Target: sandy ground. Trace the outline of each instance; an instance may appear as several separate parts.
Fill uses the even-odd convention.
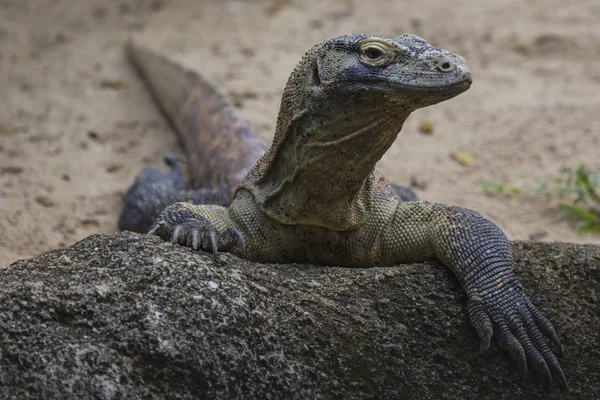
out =
[[[549,179],[559,174],[562,165],[597,164],[600,151],[600,4],[597,0],[526,2],[518,0],[409,1],[403,0],[371,2],[349,1],[212,1],[204,0],[156,1],[0,0],[0,232],[0,265],[72,243],[94,232],[115,232],[121,196],[139,170],[149,163],[158,164],[164,152],[178,150],[178,143],[124,58],[123,45],[132,33],[146,44],[202,72],[234,99],[242,114],[268,136],[272,135],[280,96],[288,75],[305,50],[321,40],[343,33],[360,32],[390,35],[413,33],[468,58],[475,79],[471,90],[455,99],[414,113],[378,168],[391,180],[400,184],[415,181],[427,187],[417,190],[421,198],[476,209],[500,225],[511,238],[600,243],[600,236],[578,235],[570,229],[555,200],[529,195],[507,198],[487,196],[477,182],[492,180],[533,187],[534,178]],[[461,166],[449,154],[459,148],[474,153],[477,162],[471,167]],[[418,128],[422,120],[433,124],[433,134],[423,135]]]

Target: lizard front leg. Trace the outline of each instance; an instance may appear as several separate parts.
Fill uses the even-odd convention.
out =
[[[492,336],[496,337],[500,348],[507,352],[518,364],[521,377],[525,377],[528,365],[541,375],[547,389],[552,387],[552,371],[563,386],[567,386],[564,374],[555,355],[548,345],[545,336],[550,339],[561,354],[562,346],[552,325],[530,301],[513,272],[513,257],[510,243],[504,234],[497,226],[474,211],[425,202],[414,202],[398,204],[392,224],[384,236],[384,249],[394,262],[402,262],[408,257],[414,261],[415,252],[437,258],[457,276],[467,295],[469,317],[481,340],[481,351],[488,350]]]
[[[211,252],[216,256],[219,251],[227,252],[237,247],[241,249],[245,248],[244,238],[229,215],[229,208],[213,205],[195,205],[184,202],[180,202],[167,207],[159,216],[148,234],[156,234],[164,239],[190,247],[196,250],[200,249]]]

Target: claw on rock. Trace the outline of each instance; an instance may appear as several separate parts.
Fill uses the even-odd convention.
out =
[[[526,377],[528,369],[527,366],[527,362],[526,357],[524,352],[520,354],[520,359],[518,360],[519,368],[518,366],[519,371],[518,372],[521,379],[522,384],[524,384]]]
[[[209,238],[212,254],[216,257],[218,250],[217,240],[216,235],[214,230],[210,230],[209,233]]]
[[[165,225],[164,221],[156,221],[150,230],[147,234],[150,235],[156,235],[159,230]]]
[[[561,356],[564,355],[564,348],[560,340],[556,334],[555,332],[551,339],[556,348],[558,352]]]
[[[552,376],[547,364],[545,362],[539,367],[541,367],[543,376],[544,384],[543,384],[545,389],[549,391],[553,390],[552,389],[553,384],[552,380]]]
[[[174,229],[171,239],[171,242],[174,243],[178,243],[180,235],[182,230],[181,226],[176,226]]]
[[[244,237],[242,235],[240,231],[236,229],[233,229],[233,233],[235,236],[237,240],[237,242],[240,247],[240,248],[245,249],[246,246]]]
[[[559,355],[562,356],[564,355],[564,348],[557,336],[553,341],[557,348]]]
[[[166,208],[156,221],[150,230],[149,234],[155,234],[173,243],[192,248],[194,250],[199,250],[211,252],[215,261],[219,263],[219,256],[220,252],[227,252],[238,245],[244,248],[245,242],[240,232],[236,229],[231,227],[221,232],[217,231],[216,227],[208,220],[200,215],[196,215],[192,206],[176,203]]]
[[[569,390],[569,386],[567,382],[566,378],[562,369],[559,369],[557,372],[559,376],[560,380],[560,384],[566,389]]]
[[[480,353],[483,353],[487,351],[490,347],[491,338],[493,333],[493,330],[491,326],[489,326],[485,328],[483,337],[481,341]]]
[[[194,250],[198,250],[199,246],[199,234],[198,230],[194,229],[192,232],[192,247]]]

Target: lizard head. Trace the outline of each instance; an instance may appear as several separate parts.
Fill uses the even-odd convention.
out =
[[[380,106],[386,103],[396,104],[411,111],[449,99],[467,90],[473,82],[465,58],[435,47],[417,36],[405,34],[394,38],[357,34],[343,36],[324,42],[318,50],[313,53],[307,94],[314,96],[316,101],[321,102],[332,93],[338,99],[343,92],[349,95],[349,100],[369,103],[374,101],[381,102]]]
[[[280,145],[293,143],[294,151],[299,150],[297,159],[304,163],[313,162],[316,158],[331,159],[326,163],[343,162],[335,155],[342,153],[358,177],[367,175],[396,138],[404,122],[412,111],[449,99],[467,90],[473,82],[465,58],[433,46],[419,37],[407,34],[392,38],[361,34],[351,34],[329,39],[315,46],[305,54],[290,77],[283,95],[273,149],[277,149]],[[349,154],[361,159],[356,169],[357,160],[352,160]]]
[[[300,61],[291,75],[283,94],[273,144],[260,161],[255,164],[242,186],[252,191],[257,202],[270,217],[287,224],[310,224],[343,230],[358,226],[368,213],[372,187],[368,180],[376,164],[395,140],[404,122],[412,111],[449,99],[467,90],[471,84],[471,75],[464,58],[433,46],[417,36],[403,35],[393,38],[360,34],[350,34],[327,40],[311,48]]]

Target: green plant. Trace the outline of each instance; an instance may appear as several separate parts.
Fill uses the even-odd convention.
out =
[[[480,184],[488,193],[510,195],[518,195],[525,191],[550,195],[559,198],[564,201],[559,204],[559,208],[576,219],[575,230],[579,232],[600,232],[600,170],[583,164],[573,167],[563,167],[560,177],[547,181],[539,180],[536,189],[522,189],[499,182],[491,181],[481,182]]]
[[[555,193],[559,198],[567,198],[570,202],[560,203],[559,208],[580,220],[575,227],[578,232],[600,232],[600,171],[581,164],[575,168],[563,167],[563,174],[565,178],[564,185],[557,185]]]
[[[506,184],[501,182],[495,181],[484,181],[480,182],[480,186],[482,186],[485,191],[493,194],[512,195],[518,195],[522,193],[523,189]]]

